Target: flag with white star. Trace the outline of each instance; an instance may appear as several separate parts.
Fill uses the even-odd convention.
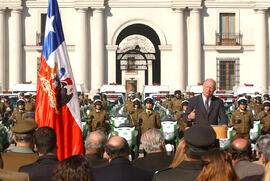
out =
[[[46,24],[39,71],[37,84],[36,107],[36,112],[35,116],[38,123],[39,127],[46,126],[52,127],[56,131],[57,137],[57,149],[58,147],[57,155],[59,160],[61,160],[75,154],[82,154],[83,150],[82,131],[79,105],[76,87],[71,67],[65,42],[57,0],[49,0]]]

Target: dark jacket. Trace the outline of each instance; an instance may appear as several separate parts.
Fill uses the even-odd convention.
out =
[[[91,165],[91,168],[98,168],[103,167],[108,165],[108,161],[106,159],[102,158],[101,159],[98,155],[94,154],[86,154],[85,157]]]
[[[156,153],[151,153],[146,155],[145,157],[136,159],[133,161],[132,162],[133,165],[139,168],[146,169],[150,171],[156,172],[155,171],[167,168],[171,163],[173,159],[173,157],[172,156],[168,156],[166,152],[158,152]]]
[[[24,172],[29,174],[30,181],[48,181],[52,180],[52,175],[53,171],[57,166],[59,162],[56,156],[52,155],[43,155],[45,156],[40,156],[38,160],[35,162],[31,164],[23,166],[19,168],[19,172]]]
[[[112,160],[108,166],[101,168],[94,168],[93,170],[94,180],[97,181],[151,181],[152,179],[153,173],[149,171],[139,168],[133,166],[128,159],[122,158],[119,158]]]
[[[202,95],[198,95],[200,96],[196,96],[190,99],[189,102],[188,108],[183,117],[183,121],[187,123],[188,121],[188,116],[195,108],[195,118],[193,121],[196,123],[204,123],[212,125],[227,125],[228,123],[228,118],[225,113],[223,101],[216,97],[212,96],[211,101],[210,107],[209,109],[209,113],[207,113],[203,100]]]
[[[200,173],[202,169],[202,163],[199,161],[182,161],[177,167],[168,169],[161,171],[160,171],[153,176],[153,180],[151,181],[177,181],[181,180],[186,181],[195,181],[197,177]]]

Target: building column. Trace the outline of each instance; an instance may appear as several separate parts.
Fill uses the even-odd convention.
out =
[[[5,35],[6,37],[5,28],[5,9],[0,9],[0,91],[2,91],[4,90],[6,86],[5,83],[5,74],[8,72],[5,69]]]
[[[178,8],[180,9],[174,9],[173,14],[174,12],[174,24],[175,24],[174,28],[173,49],[173,60],[174,74],[175,79],[173,79],[172,86],[173,84],[175,89],[180,89],[185,92],[186,71],[185,62],[185,46],[184,25],[184,9]]]
[[[104,23],[103,17],[103,13],[104,9],[100,8],[101,9],[94,9],[93,12],[93,21],[92,42],[91,47],[92,51],[91,70],[91,91],[96,91],[101,87],[104,82],[105,67],[104,66],[104,27],[103,23]]]
[[[107,45],[106,48],[108,52],[108,83],[116,83],[116,53],[118,46],[119,45]]]
[[[83,84],[85,93],[86,92],[89,92],[89,67],[89,48],[88,44],[89,40],[88,32],[88,25],[87,21],[88,13],[88,9],[86,8],[79,8],[78,10],[77,8],[78,26],[78,30],[76,50],[78,61],[79,66],[80,68],[78,80]]]
[[[23,81],[23,77],[22,73],[23,69],[22,67],[23,63],[22,56],[22,9],[12,9],[11,12],[11,22],[10,31],[9,42],[10,46],[9,53],[9,89],[12,89],[14,85],[22,82]]]
[[[189,48],[190,48],[189,52],[190,56],[189,65],[189,73],[190,71],[189,77],[189,81],[190,81],[189,85],[197,85],[197,83],[201,83],[202,81],[202,63],[201,44],[201,33],[200,14],[200,8],[195,8],[190,11],[190,37],[189,35],[190,40],[190,44]]]
[[[258,70],[256,75],[257,79],[257,84],[262,88],[264,92],[266,92],[268,88],[268,61],[267,56],[266,29],[267,28],[266,23],[266,15],[267,9],[255,9],[256,19],[256,24],[257,22],[255,37],[256,35],[255,42],[256,61],[257,69]]]

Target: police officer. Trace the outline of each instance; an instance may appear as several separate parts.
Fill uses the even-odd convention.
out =
[[[133,101],[133,108],[131,112],[130,111],[130,116],[132,123],[136,128],[137,129],[139,129],[138,118],[139,114],[143,112],[144,111],[141,106],[141,100],[137,98],[136,97]]]
[[[248,110],[254,109],[254,102],[251,101],[251,96],[250,95],[246,95],[245,97],[247,100],[247,107],[250,109]]]
[[[259,113],[260,112],[263,110],[262,99],[261,95],[256,95],[255,97],[254,110],[257,116]]]
[[[36,104],[32,103],[30,94],[25,94],[24,98],[25,102],[25,111],[28,112],[35,112],[35,105]]]
[[[172,111],[172,107],[173,103],[171,100],[171,96],[168,94],[166,95],[166,99],[163,103],[162,101],[162,106],[171,111]]]
[[[126,108],[124,108],[127,114],[128,114],[132,111],[133,107],[133,101],[135,98],[135,94],[132,92],[130,92],[128,96],[128,100],[126,102],[124,107]]]
[[[9,97],[8,96],[4,96],[4,101],[5,109],[5,113],[7,113],[10,117],[12,110],[13,112],[13,107],[11,102],[9,101]]]
[[[106,94],[102,94],[101,97],[103,108],[104,110],[108,112],[109,110],[109,101],[107,101],[107,97]]]
[[[183,100],[182,101],[181,95],[181,91],[179,90],[177,90],[174,92],[175,96],[172,101],[173,102],[172,105],[172,110],[174,111],[178,111],[182,109],[181,105]]]
[[[236,131],[236,135],[234,137],[235,139],[240,138],[249,139],[249,132],[250,130],[253,126],[252,114],[251,112],[247,110],[247,100],[245,97],[241,97],[238,99],[238,103],[239,107],[236,111],[235,110],[232,114],[230,122],[230,125],[233,126]]]
[[[19,99],[17,102],[17,108],[12,114],[11,119],[13,119],[13,121],[16,120],[15,122],[18,123],[22,122],[23,115],[26,113],[25,110],[25,101],[23,99]]]
[[[159,113],[154,111],[153,108],[153,99],[149,97],[147,97],[144,101],[144,102],[146,109],[142,112],[140,113],[138,117],[139,123],[141,130],[142,134],[147,130],[150,128],[158,128],[158,130],[161,126],[160,118],[160,114]]]
[[[265,102],[265,100],[269,100],[269,94],[267,93],[266,92],[263,96],[264,100]]]
[[[263,103],[263,109],[265,109],[258,114],[258,118],[263,125],[261,132],[261,134],[266,135],[264,134],[269,134],[270,132],[270,102],[269,100],[265,100]]]
[[[179,129],[178,130],[180,139],[181,138],[183,137],[183,134],[186,128],[187,128],[187,124],[183,121],[183,117],[188,107],[189,101],[185,100],[182,103],[182,110],[177,111],[175,115],[175,117],[179,125]]]
[[[88,116],[88,124],[90,125],[91,129],[91,131],[102,130],[100,131],[105,131],[106,126],[105,124],[105,120],[108,120],[109,117],[107,112],[106,111],[102,109],[102,101],[100,99],[96,99],[94,103],[95,109],[93,112],[92,110]]]
[[[100,94],[95,94],[93,97],[94,102],[97,100],[101,100],[101,98]],[[93,111],[95,111],[95,107],[94,103],[93,103],[90,108],[91,113]]]
[[[4,100],[1,100],[0,105],[0,116],[3,117],[5,112],[5,105],[3,101]]]

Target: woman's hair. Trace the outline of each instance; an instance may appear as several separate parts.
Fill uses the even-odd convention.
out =
[[[61,161],[56,168],[53,173],[53,181],[91,181],[95,180],[93,178],[92,170],[90,164],[86,159],[86,158],[81,155],[73,155],[75,156],[71,156]]]
[[[185,154],[183,152],[183,147],[185,143],[184,139],[181,139],[178,144],[177,149],[176,147],[176,152],[173,160],[170,166],[168,167],[174,168],[178,166],[185,158]]]
[[[201,172],[197,178],[196,181],[215,181],[219,180],[226,181],[238,181],[240,180],[237,175],[232,165],[231,160],[229,156],[225,151],[218,149],[215,149],[211,150],[203,156],[202,165],[203,163],[203,168]]]
[[[269,181],[270,179],[270,162],[268,162],[265,167],[265,171],[263,179],[263,181]]]

